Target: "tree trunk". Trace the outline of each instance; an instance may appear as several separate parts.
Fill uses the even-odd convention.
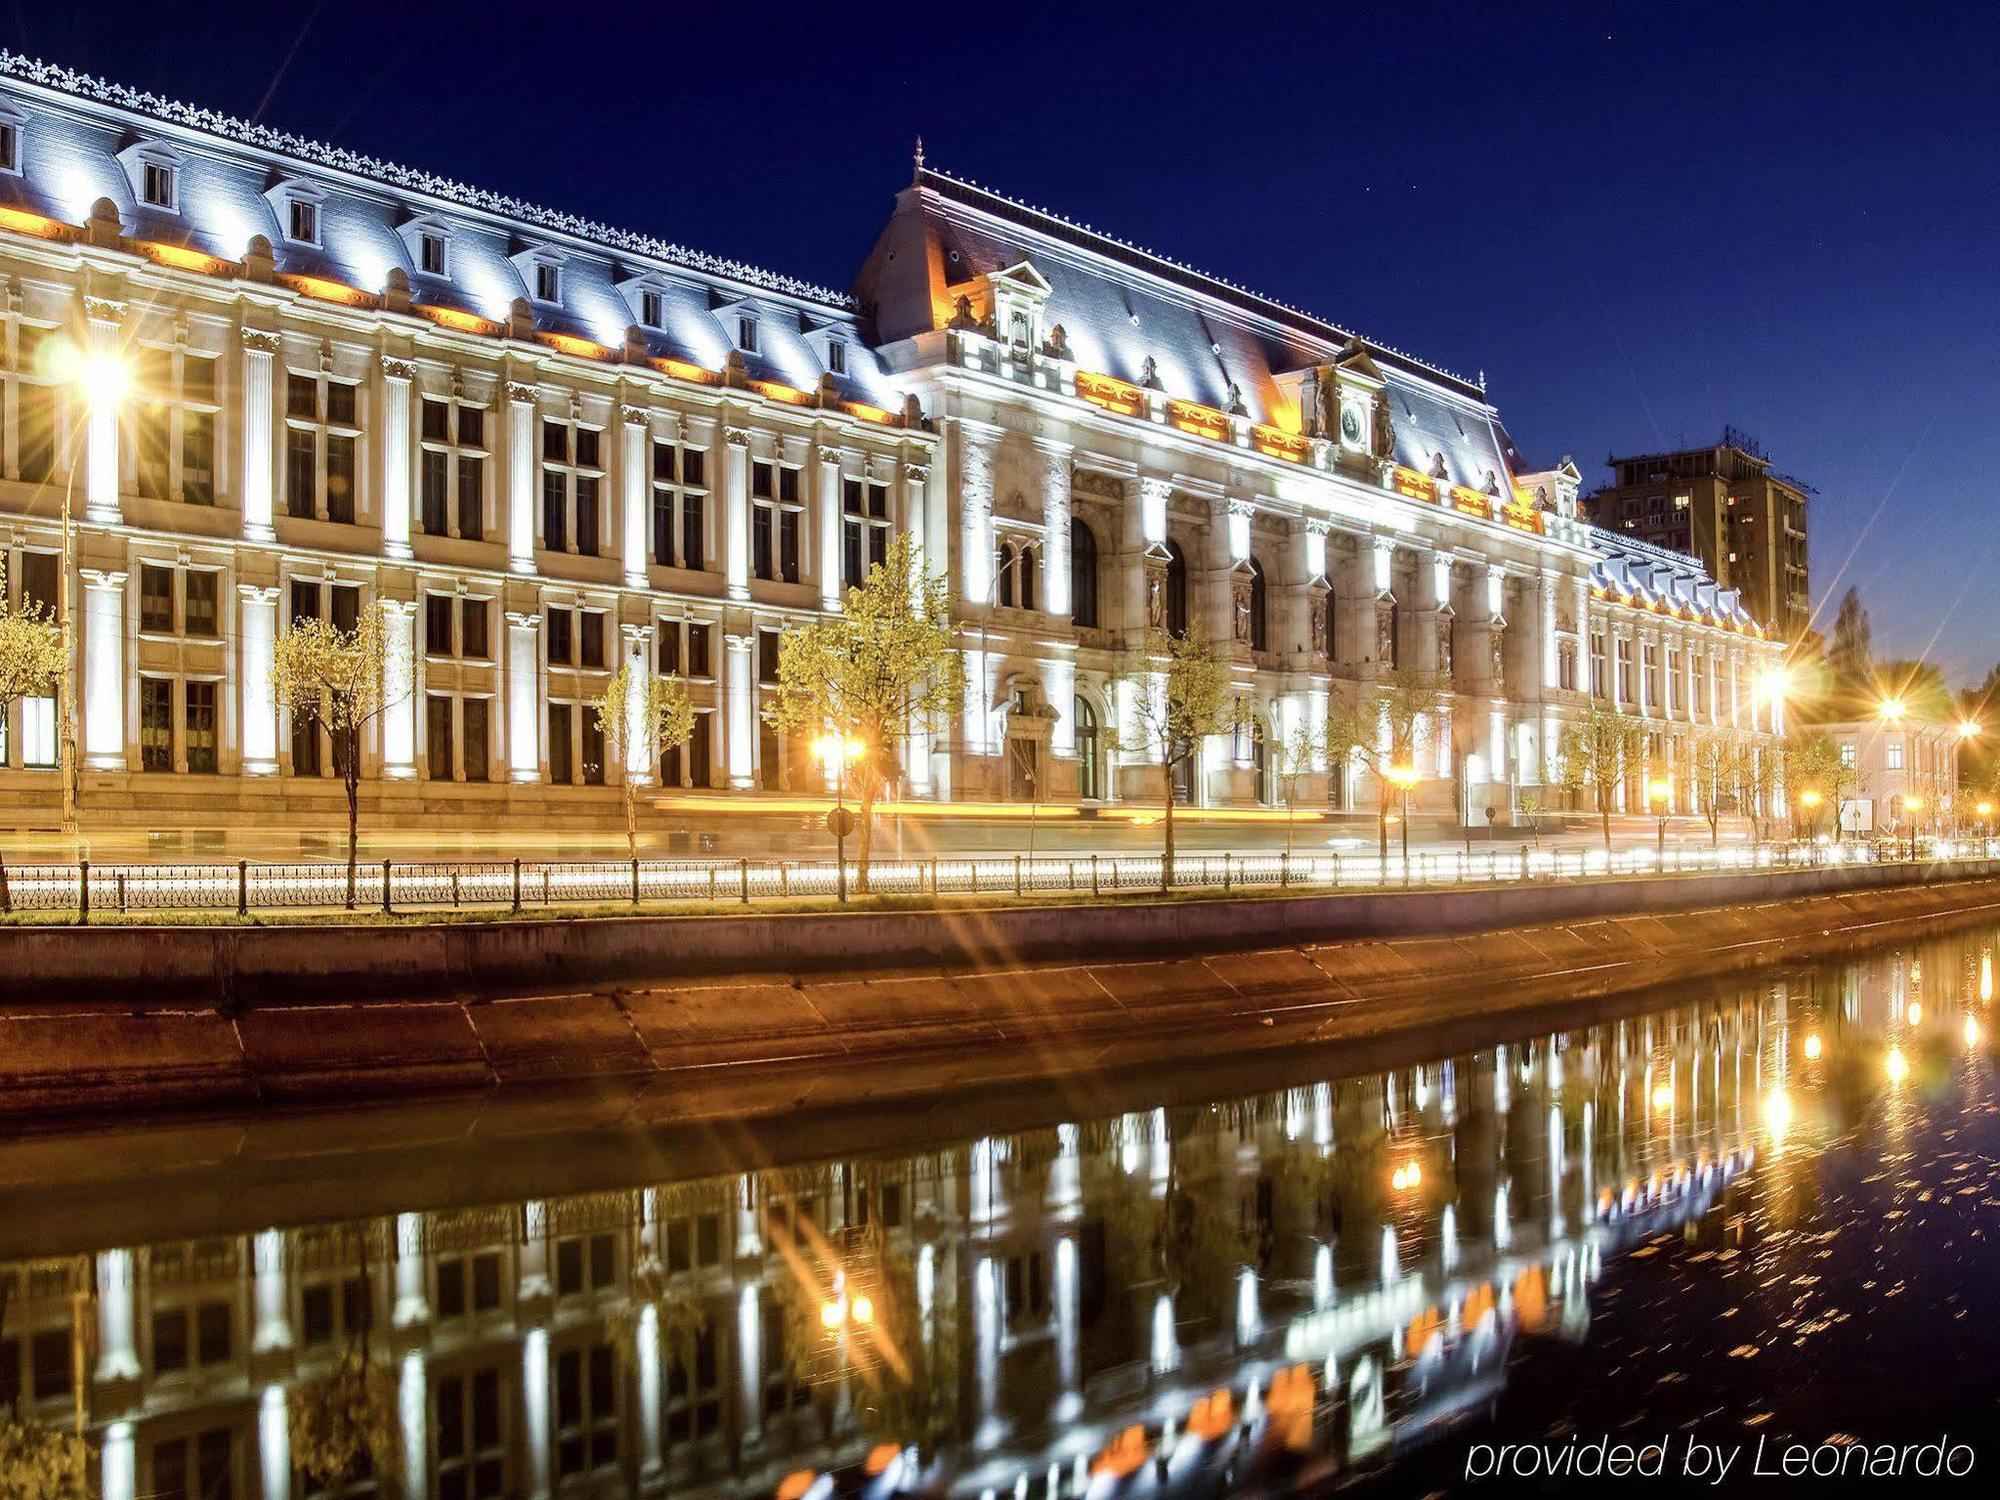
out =
[[[348,734],[343,775],[348,807],[348,837],[346,883],[346,909],[354,910],[356,902],[358,839],[359,732],[352,729]]]
[[[628,858],[636,860],[636,787],[628,769],[623,785],[628,843]]]
[[[876,789],[871,780],[860,790],[856,850],[857,863],[855,889],[858,894],[867,895],[870,891],[870,863],[872,847],[872,811],[876,796]]]
[[[1612,851],[1611,825],[1610,819],[1611,813],[1610,798],[1601,789],[1598,796],[1603,841],[1608,861]]]
[[[1719,847],[1719,810],[1712,808],[1707,818],[1711,831],[1711,843],[1712,849]]]
[[[1378,792],[1378,870],[1386,881],[1388,841],[1389,794],[1387,780],[1377,771]]]
[[[1164,845],[1161,878],[1162,894],[1169,892],[1172,886],[1175,858],[1175,824],[1174,820],[1175,792],[1173,774],[1174,761],[1170,758],[1163,762],[1164,798]]]

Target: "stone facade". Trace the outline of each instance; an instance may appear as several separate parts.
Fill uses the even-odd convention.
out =
[[[11,599],[57,602],[63,499],[72,498],[79,744],[87,821],[226,831],[308,822],[338,805],[332,757],[270,691],[274,644],[295,618],[384,610],[400,686],[363,750],[371,817],[405,828],[487,829],[525,814],[614,823],[618,780],[753,799],[822,791],[821,769],[762,723],[781,632],[830,608],[899,530],[949,575],[971,682],[959,720],[903,747],[907,798],[984,802],[1157,800],[1157,773],[1117,750],[1152,626],[1197,627],[1220,646],[1239,686],[1245,729],[1207,744],[1185,794],[1219,807],[1279,799],[1275,748],[1400,661],[1450,674],[1419,799],[1472,810],[1548,781],[1558,722],[1579,703],[1588,634],[1602,628],[1743,678],[1772,652],[1725,592],[1682,610],[1601,586],[1606,542],[1576,518],[1574,469],[1527,475],[1480,387],[1297,312],[927,171],[904,194],[850,297],[6,56],[0,75],[0,544]],[[610,765],[587,705],[621,661],[688,677],[702,719],[687,751]],[[53,826],[58,736],[51,702],[11,707],[0,752],[0,826]],[[135,382],[122,408],[88,404],[62,362],[117,351]],[[1737,693],[1633,703],[1663,723],[1753,722]],[[1319,755],[1299,782],[1298,801],[1349,805],[1365,791]]]

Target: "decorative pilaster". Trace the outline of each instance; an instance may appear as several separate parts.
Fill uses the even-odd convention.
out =
[[[722,476],[724,567],[726,592],[729,599],[740,602],[748,600],[750,571],[749,472],[749,432],[742,427],[725,426],[722,456]]]
[[[511,611],[506,613],[507,637],[506,653],[507,731],[509,775],[516,783],[532,783],[540,780],[541,675],[538,656],[537,633],[541,617],[536,614]]]
[[[902,465],[903,494],[900,514],[903,526],[910,533],[922,577],[944,570],[943,533],[932,531],[928,509],[929,464],[911,462]],[[931,556],[935,537],[938,556]]]
[[[620,407],[622,448],[621,463],[623,491],[622,534],[625,582],[628,587],[644,587],[648,577],[647,557],[649,480],[647,446],[650,414],[645,408],[627,405]]]
[[[1038,455],[1041,465],[1044,533],[1043,546],[1044,599],[1046,614],[1066,621],[1071,612],[1069,553],[1070,535],[1072,449],[1064,445],[1042,447]]]
[[[995,563],[992,519],[994,448],[998,433],[972,428],[960,424],[963,438],[960,458],[961,578],[964,604],[986,607],[994,605]]]
[[[238,645],[241,718],[240,743],[243,771],[247,775],[272,775],[278,772],[278,713],[273,676],[279,593],[278,587],[238,584]]]
[[[822,608],[830,612],[839,610],[843,596],[842,553],[843,502],[841,480],[842,448],[821,443],[815,447],[816,468],[815,491],[818,525],[818,570]]]
[[[532,574],[535,570],[535,544],[536,540],[534,418],[539,399],[538,387],[510,381],[506,386],[507,413],[508,532],[510,569],[517,574]]]
[[[753,760],[755,739],[752,658],[754,639],[749,633],[730,633],[724,637],[725,652],[726,766],[730,787],[749,790],[755,783]]]
[[[121,521],[120,492],[119,408],[112,399],[87,399],[87,435],[85,453],[85,486],[86,516],[92,522],[109,524]],[[120,328],[127,310],[125,304],[113,299],[85,296],[84,306],[93,356],[107,360],[117,358]]]
[[[84,764],[93,770],[122,770],[126,768],[124,641],[124,586],[128,575],[123,571],[80,570],[85,592],[83,619],[83,726]]]
[[[650,685],[656,666],[653,650],[655,626],[628,624],[621,625],[623,659],[627,674],[625,752],[621,774],[633,785],[651,785],[656,778],[657,751],[647,710]]]
[[[379,601],[384,642],[383,776],[390,779],[407,779],[415,776],[415,698],[416,694],[415,601],[384,599]]]
[[[411,478],[413,462],[411,438],[411,389],[415,371],[411,361],[385,356],[380,360],[383,374],[383,410],[382,433],[383,491],[382,524],[384,553],[391,558],[406,559],[412,556],[411,538],[412,524]]]
[[[276,332],[247,328],[240,330],[244,352],[243,381],[242,505],[244,536],[253,541],[271,541],[276,536],[273,522],[275,471],[273,438],[276,414],[272,363],[282,341]]]

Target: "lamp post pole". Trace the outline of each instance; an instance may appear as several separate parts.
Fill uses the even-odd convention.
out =
[[[73,621],[72,572],[75,564],[72,501],[74,482],[78,464],[73,456],[63,490],[61,513],[62,558],[59,597],[59,618],[63,650],[63,668],[58,680],[58,732],[62,803],[61,833],[74,859],[82,859],[78,812],[78,777],[75,710],[76,634]]]
[[[845,758],[844,743],[835,750],[836,793],[835,826],[837,857],[837,900],[844,905],[848,898],[845,858],[845,844],[847,828],[847,819],[844,804],[844,786]]]

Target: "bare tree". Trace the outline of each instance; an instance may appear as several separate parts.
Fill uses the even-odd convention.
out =
[[[1579,795],[1586,788],[1592,792],[1601,821],[1602,837],[1608,857],[1611,847],[1610,816],[1615,807],[1618,790],[1638,763],[1642,752],[1642,733],[1636,721],[1595,700],[1588,702],[1580,718],[1564,726],[1559,742],[1558,761],[1563,784]]]
[[[1205,737],[1235,728],[1240,710],[1230,691],[1229,670],[1199,631],[1191,630],[1179,637],[1156,631],[1149,639],[1147,660],[1120,674],[1131,685],[1131,735],[1118,735],[1119,743],[1161,769],[1164,810],[1162,891],[1172,886],[1176,852],[1175,771],[1183,763],[1194,759]]]
[[[696,717],[686,683],[677,674],[665,677],[639,670],[628,660],[611,676],[593,706],[608,754],[623,768],[623,794],[629,857],[636,860],[637,780],[633,772],[641,760],[688,743],[695,729]]]
[[[1358,761],[1371,773],[1378,791],[1378,855],[1386,864],[1391,787],[1396,783],[1391,770],[1416,771],[1419,743],[1424,725],[1439,713],[1449,681],[1441,675],[1406,665],[1392,670],[1372,689],[1363,688],[1363,698],[1352,702],[1337,694],[1330,699],[1325,741],[1328,757],[1336,766]]]

